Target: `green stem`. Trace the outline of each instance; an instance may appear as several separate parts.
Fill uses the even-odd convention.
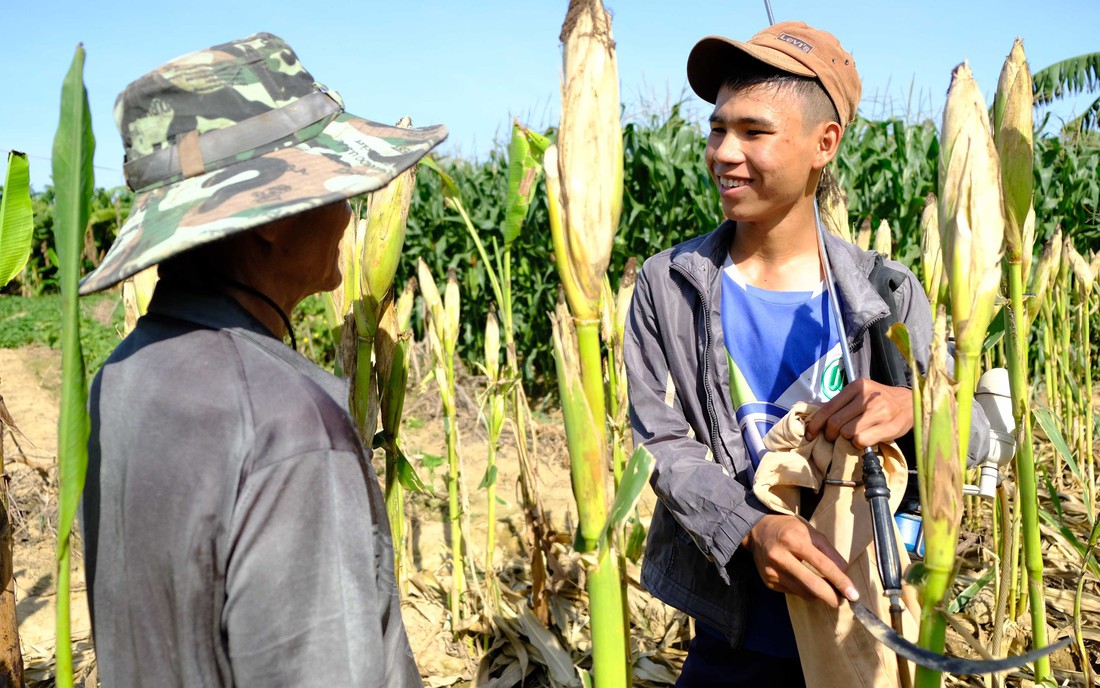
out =
[[[456,634],[462,617],[461,598],[465,590],[463,542],[461,523],[461,506],[459,488],[461,478],[458,453],[457,418],[453,400],[455,392],[453,358],[446,362],[445,381],[451,403],[444,406],[444,423],[448,461],[448,477],[447,482],[449,502],[449,510],[448,514],[450,525],[452,561],[452,583],[449,604],[451,615],[451,631]]]
[[[1025,561],[1029,585],[1029,596],[1033,634],[1033,648],[1046,647],[1046,630],[1045,597],[1042,583],[1043,567],[1040,533],[1039,529],[1037,485],[1032,437],[1031,415],[1029,409],[1030,390],[1027,379],[1027,332],[1016,324],[1024,322],[1024,309],[1021,264],[1008,263],[1008,275],[1011,316],[1009,320],[1011,336],[1007,337],[1009,371],[1013,411],[1020,437],[1015,457],[1021,512]],[[1041,683],[1050,673],[1049,658],[1043,657],[1034,664],[1035,682]]]
[[[599,439],[600,444],[606,446],[607,439],[605,391],[603,381],[602,353],[600,343],[600,329],[598,321],[576,321],[576,325],[583,387],[592,416],[593,427]],[[598,527],[602,528],[602,521]]]
[[[390,523],[393,542],[395,575],[400,593],[403,597],[407,592],[407,573],[404,501],[404,490],[398,478],[398,452],[396,438],[391,438],[386,447],[385,488],[385,500],[387,513]]]

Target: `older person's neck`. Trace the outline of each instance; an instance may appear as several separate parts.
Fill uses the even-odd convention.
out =
[[[277,283],[273,283],[257,275],[235,270],[235,274],[226,275],[225,291],[277,338],[281,339],[287,335],[290,313],[300,300],[280,290]]]

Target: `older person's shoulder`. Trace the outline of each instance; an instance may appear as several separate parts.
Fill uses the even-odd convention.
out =
[[[362,448],[347,409],[347,384],[279,343],[235,334],[233,338],[239,358],[242,387],[239,391],[246,405],[250,428],[253,435],[253,456],[255,461],[267,463],[298,455],[327,450],[359,452]]]

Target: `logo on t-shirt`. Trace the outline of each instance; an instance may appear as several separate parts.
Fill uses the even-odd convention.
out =
[[[822,395],[826,400],[830,400],[844,387],[845,373],[842,367],[840,358],[834,358],[827,366],[822,375],[820,389]]]

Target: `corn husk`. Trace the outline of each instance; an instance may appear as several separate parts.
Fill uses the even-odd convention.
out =
[[[883,219],[880,223],[874,235],[874,250],[882,255],[886,258],[890,258],[892,254],[892,250],[893,246],[891,228],[889,222]]]
[[[134,275],[123,282],[121,287],[124,310],[124,330],[127,334],[133,330],[139,318],[147,313],[148,307],[159,278],[157,267],[150,267]]]
[[[872,239],[873,233],[869,218],[865,218],[861,225],[856,237],[856,245],[865,251],[870,250],[872,243]]]
[[[460,329],[460,293],[455,268],[449,269],[443,299],[443,304],[445,319],[446,342],[448,354],[453,356]]]
[[[1076,287],[1082,298],[1082,303],[1087,303],[1092,291],[1095,276],[1089,263],[1076,249],[1072,243],[1067,241],[1065,255],[1074,274]]]
[[[952,321],[959,352],[965,356],[976,356],[981,350],[1000,287],[1002,254],[1005,234],[998,157],[991,138],[986,105],[968,65],[965,61],[955,69],[948,95],[941,136],[940,163],[940,222],[945,269],[948,275]]]
[[[490,386],[499,381],[500,365],[500,326],[494,309],[490,311],[487,318],[484,341],[485,369]]]
[[[819,197],[821,220],[827,230],[832,234],[850,243],[853,239],[848,219],[847,199],[843,190],[834,179],[827,183],[822,182],[822,190]]]
[[[941,246],[941,237],[938,221],[937,200],[935,194],[929,193],[925,200],[920,219],[921,238],[920,242],[921,250],[922,282],[927,296],[934,312],[937,304],[944,302],[946,286],[944,282],[943,258]]]
[[[1032,298],[1027,302],[1027,316],[1029,325],[1034,321],[1041,309],[1041,305],[1051,284],[1061,259],[1062,249],[1062,234],[1059,228],[1045,246],[1036,264],[1031,285]]]
[[[994,137],[1001,164],[1005,225],[1005,250],[1009,262],[1019,262],[1024,246],[1023,236],[1025,222],[1032,204],[1033,182],[1033,92],[1032,81],[1021,40],[1017,38],[1002,68],[994,103]]]
[[[417,274],[417,280],[426,311],[430,318],[431,327],[441,343],[445,338],[445,333],[444,329],[446,321],[444,314],[443,301],[436,282],[427,265],[422,259],[418,259]]]
[[[1028,284],[1034,257],[1036,217],[1033,204],[1029,209],[1023,225],[1022,232],[1021,260],[1022,266],[1022,280],[1024,284]]]
[[[360,289],[362,298],[368,311],[368,318],[376,323],[381,319],[380,307],[390,289],[402,253],[407,223],[407,215],[414,189],[418,165],[415,165],[400,174],[387,185],[369,194],[367,204],[365,237],[359,258],[362,266],[360,274]],[[411,128],[411,118],[404,116],[395,126],[403,128]]]
[[[623,189],[623,157],[618,74],[609,14],[598,0],[571,0],[561,35],[563,46],[563,70],[562,107],[557,146],[565,245],[555,244],[555,250],[571,264],[570,277],[576,281],[575,289],[567,289],[573,316],[582,319],[596,319],[603,278],[609,262],[621,209]]]

